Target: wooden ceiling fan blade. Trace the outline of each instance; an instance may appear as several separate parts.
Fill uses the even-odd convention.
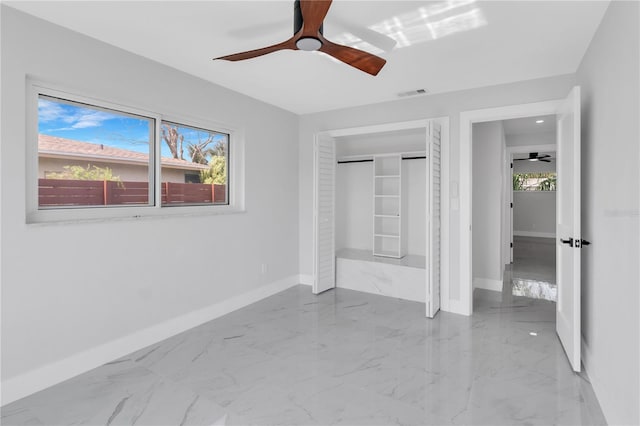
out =
[[[298,50],[294,40],[296,39],[292,38],[288,40],[271,46],[258,49],[225,56],[216,58],[213,60],[217,60],[238,61],[243,60],[250,59],[261,56],[281,50]]]
[[[303,20],[302,37],[316,37],[319,35],[319,31],[332,3],[332,0],[300,0],[301,12]]]
[[[364,51],[333,43],[321,37],[322,45],[319,51],[323,52],[349,65],[374,76],[378,74],[382,67],[386,64],[386,60]]]

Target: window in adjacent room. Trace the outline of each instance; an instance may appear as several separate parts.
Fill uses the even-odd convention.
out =
[[[556,191],[556,172],[544,172],[542,173],[513,173],[513,191]]]

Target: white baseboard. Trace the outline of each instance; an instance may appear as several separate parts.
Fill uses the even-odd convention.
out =
[[[300,284],[302,284],[312,286],[313,284],[313,277],[312,275],[300,274],[298,280]]]
[[[473,289],[477,288],[494,291],[502,291],[503,287],[503,280],[499,280],[482,278],[473,278]]]
[[[55,362],[2,381],[2,406],[66,380],[121,357],[217,318],[299,284],[299,276],[295,275],[258,288],[204,308],[163,322],[79,353]]]
[[[542,232],[528,231],[518,231],[514,230],[514,236],[536,237],[547,238],[555,238],[555,233]]]

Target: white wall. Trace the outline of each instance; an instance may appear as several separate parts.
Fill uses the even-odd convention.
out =
[[[456,192],[459,181],[459,113],[463,111],[564,98],[574,83],[574,75],[567,75],[435,95],[425,96],[377,104],[331,111],[300,116],[299,139],[300,143],[299,186],[299,220],[300,274],[312,275],[312,250],[313,138],[315,133],[322,131],[447,116],[450,118],[450,169],[451,181],[449,230],[450,234],[450,301],[460,301],[459,265],[456,260],[460,258],[459,211],[457,207],[460,195]]]
[[[373,162],[363,162],[361,163],[354,163],[338,164],[336,168],[336,216],[335,220],[336,242],[336,249],[349,248],[368,250],[372,250],[373,242]]]
[[[2,114],[1,145],[2,263],[2,357],[3,403],[19,392],[7,385],[24,385],[26,377],[43,387],[69,373],[79,373],[63,361],[72,359],[87,367],[99,357],[94,349],[154,326],[159,337],[165,325],[170,328],[173,320],[191,314],[213,315],[213,307],[234,297],[268,288],[272,283],[296,284],[298,271],[298,121],[297,116],[111,46],[2,6],[1,38]],[[27,75],[68,87],[79,94],[153,111],[205,118],[246,131],[246,210],[245,214],[177,216],[110,221],[40,225],[25,224],[25,103]],[[137,349],[124,345],[113,351]],[[267,273],[261,274],[261,264],[267,264]]]
[[[513,161],[514,167],[514,173],[535,173],[552,172],[556,172],[556,159],[555,161],[556,153],[548,153],[555,159],[549,162],[529,161]]]
[[[523,146],[536,145],[554,145],[556,142],[556,134],[552,132],[550,133],[536,133],[514,134],[510,134],[506,135],[506,145],[509,147]]]
[[[354,163],[338,164],[336,171],[336,249],[351,248],[373,250],[373,163],[368,161],[363,163]],[[407,206],[406,224],[408,232],[407,245],[407,254],[424,256],[426,247],[426,159],[416,159],[414,160],[403,160],[402,165],[406,172],[405,176],[408,181],[406,188]]]
[[[555,237],[556,229],[556,191],[514,191],[513,196],[514,201],[513,221],[514,219],[513,228],[514,235],[521,236],[542,237],[551,238]]]
[[[472,275],[475,285],[496,290],[501,289],[503,268],[502,257],[502,209],[504,157],[504,132],[501,120],[492,122],[473,124],[472,157],[472,165],[473,169],[472,180],[473,184],[472,193],[472,232],[473,256]]]
[[[639,174],[640,154],[639,102],[640,96],[640,4],[636,2],[611,2],[600,26],[577,72],[578,81],[582,89],[582,235],[593,244],[582,249],[582,323],[584,364],[602,408],[609,424],[640,424],[640,321],[639,313],[640,251],[640,178]]]
[[[426,220],[427,210],[426,187],[426,167],[427,163],[426,159],[414,159],[412,160],[402,160],[402,166],[405,170],[405,177],[407,180],[408,186],[406,190],[407,202],[407,213],[406,217],[407,223],[407,254],[425,256],[426,252]]]

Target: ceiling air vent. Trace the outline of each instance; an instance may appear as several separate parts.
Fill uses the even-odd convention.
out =
[[[414,90],[398,93],[398,96],[401,97],[405,97],[421,95],[427,94],[429,92],[425,89],[418,89]]]

